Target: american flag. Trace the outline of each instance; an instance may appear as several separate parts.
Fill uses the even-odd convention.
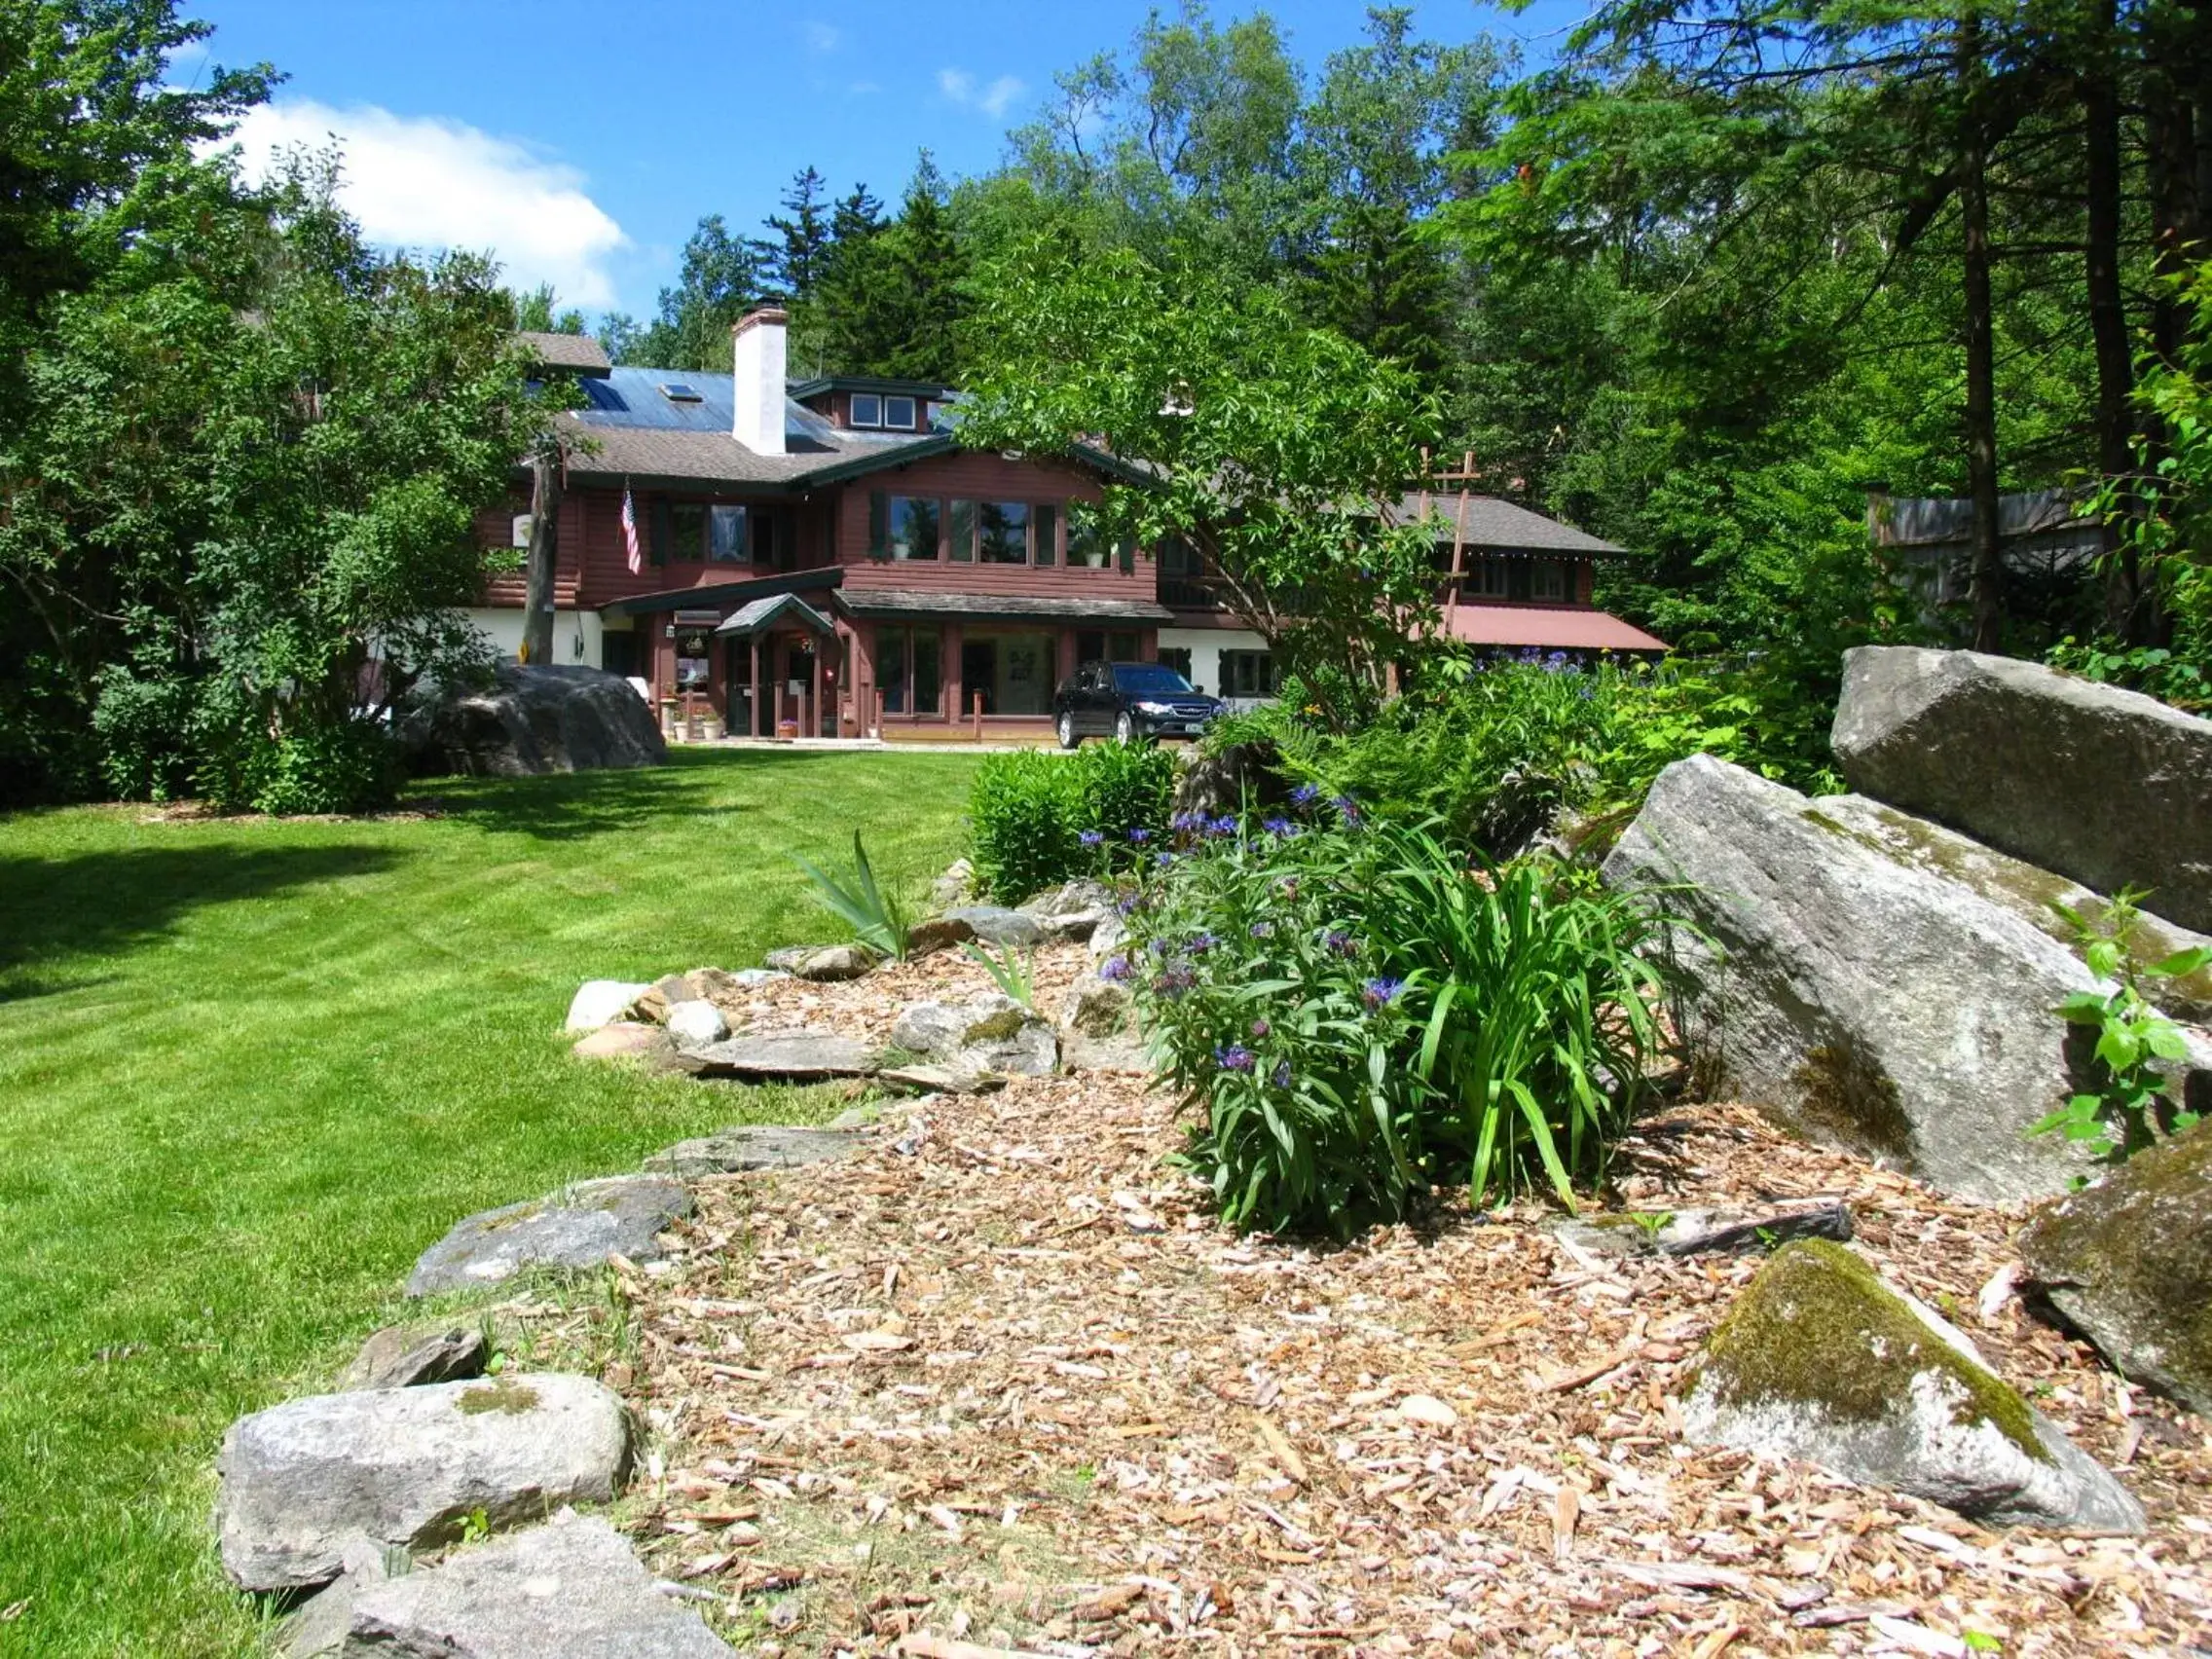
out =
[[[628,569],[632,574],[642,571],[642,552],[634,502],[629,485],[626,480],[621,511],[621,522],[627,556]]]

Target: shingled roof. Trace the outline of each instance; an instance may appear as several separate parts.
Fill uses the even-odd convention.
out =
[[[610,362],[600,343],[590,336],[547,331],[525,330],[516,332],[515,339],[546,366],[570,371],[585,377],[604,378],[610,372]]]
[[[1593,557],[1623,555],[1622,548],[1551,518],[1493,497],[1431,492],[1425,496],[1427,517],[1437,525],[1438,539],[1448,541],[1454,538],[1464,503],[1464,542],[1471,548],[1548,553],[1567,553]],[[1403,522],[1418,522],[1422,515],[1424,497],[1419,493],[1402,496],[1396,508]]]

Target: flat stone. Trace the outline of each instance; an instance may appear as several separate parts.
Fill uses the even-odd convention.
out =
[[[1939,821],[2006,852],[2102,892],[2147,887],[2149,908],[2184,928],[2212,931],[2212,723],[2132,691],[2083,681],[2027,661],[1964,651],[1866,645],[1849,651],[1830,741],[1852,788],[1899,809]]]
[[[618,1021],[604,1026],[577,1041],[571,1050],[577,1057],[589,1059],[628,1059],[654,1060],[672,1053],[672,1040],[660,1025],[643,1022]]]
[[[674,1004],[670,1007],[665,1023],[669,1036],[680,1049],[702,1049],[729,1038],[730,1027],[721,1011],[709,1001],[698,999]]]
[[[793,1167],[848,1157],[860,1143],[860,1136],[847,1130],[791,1125],[748,1125],[725,1128],[711,1135],[682,1141],[645,1159],[645,1168],[685,1178],[761,1169]]]
[[[726,1659],[732,1650],[710,1632],[696,1611],[662,1594],[620,1533],[603,1520],[564,1512],[543,1526],[458,1552],[434,1568],[417,1571],[363,1589],[353,1601],[348,1653],[408,1659]]]
[[[2059,1199],[2033,1216],[2019,1237],[2019,1250],[2029,1273],[2068,1322],[2084,1334],[2120,1372],[2212,1418],[2212,1119],[2138,1154],[2095,1184]]]
[[[1908,1493],[1993,1527],[2024,1524],[2114,1533],[2140,1533],[2147,1522],[2131,1493],[1991,1371],[1964,1337],[1925,1307],[1883,1283],[1862,1258],[1833,1241],[1806,1240],[1787,1245],[1768,1261],[1709,1338],[1690,1375],[1682,1419],[1689,1437],[1767,1456],[1806,1458],[1857,1482]]]
[[[1786,1126],[1817,1140],[1890,1161],[1953,1194],[1994,1203],[2055,1196],[2097,1168],[2083,1147],[2027,1131],[2082,1087],[2083,1054],[2054,1010],[2067,995],[2100,987],[2077,953],[2009,907],[1858,830],[1830,805],[1702,755],[1667,767],[1603,868],[1609,886],[1659,893],[1657,902],[1702,932],[1677,931],[1674,953],[1687,979],[1684,1035],[1726,1096],[1755,1102]],[[2197,1070],[2194,1088],[2212,1090],[2212,1075]]]
[[[1750,1253],[1804,1237],[1847,1241],[1855,1235],[1850,1208],[1840,1200],[1756,1211],[1738,1209],[1691,1209],[1651,1215],[1644,1221],[1627,1213],[1563,1220],[1553,1223],[1553,1231],[1585,1251],[1609,1256],[1684,1256],[1713,1253]]]
[[[786,947],[769,952],[764,960],[768,969],[781,971],[798,978],[821,982],[836,982],[860,977],[871,970],[880,959],[874,951],[856,943],[830,945],[801,945]]]
[[[482,1331],[468,1327],[426,1330],[421,1326],[394,1325],[379,1330],[367,1340],[339,1382],[341,1391],[417,1386],[480,1377],[490,1356]]]
[[[643,983],[604,979],[586,981],[573,996],[566,1020],[566,1030],[577,1032],[595,1032],[620,1018],[648,987]]]
[[[965,1072],[948,1067],[926,1064],[912,1064],[885,1069],[876,1080],[887,1088],[903,1089],[922,1094],[977,1095],[1004,1089],[1007,1080],[1003,1075],[987,1072]]]
[[[992,905],[971,905],[947,911],[946,918],[966,923],[977,938],[994,944],[1018,948],[1034,948],[1047,941],[1047,931],[1036,918],[1014,909]]]
[[[530,1269],[591,1270],[616,1252],[635,1262],[657,1259],[662,1252],[657,1237],[672,1222],[692,1215],[695,1201],[680,1183],[660,1177],[629,1175],[581,1182],[540,1198],[466,1217],[421,1256],[405,1287],[410,1297],[495,1284]]]
[[[391,1550],[358,1534],[340,1545],[344,1567],[337,1577],[299,1605],[279,1628],[280,1651],[285,1659],[340,1659],[350,1630],[353,1604],[362,1590],[390,1576],[394,1566],[403,1571],[410,1563],[404,1551]]]
[[[878,1051],[859,1041],[834,1034],[791,1031],[745,1034],[690,1052],[702,1075],[751,1080],[772,1079],[801,1082],[874,1075],[879,1068]]]
[[[968,922],[949,916],[939,916],[916,924],[908,930],[907,942],[909,957],[917,957],[959,946],[975,938],[975,930]]]
[[[1144,1074],[1152,1070],[1148,1047],[1138,1027],[1133,997],[1124,985],[1090,976],[1077,979],[1065,996],[1060,1018],[1059,1041],[1061,1062],[1070,1070]]]
[[[295,1400],[239,1419],[227,1432],[218,1460],[217,1523],[225,1570],[240,1589],[271,1592],[319,1587],[341,1574],[350,1541],[360,1534],[381,1545],[423,1551],[452,1542],[478,1512],[495,1529],[535,1520],[566,1502],[610,1502],[627,1469],[628,1422],[619,1399],[594,1381],[559,1374],[518,1374],[490,1380],[326,1395]]]
[[[1057,1068],[1057,1041],[1048,1020],[1000,992],[960,1006],[930,1002],[910,1005],[902,1011],[891,1037],[893,1047],[927,1056],[953,1072],[1049,1076]]]

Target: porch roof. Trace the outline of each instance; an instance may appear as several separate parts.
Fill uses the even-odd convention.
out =
[[[1666,643],[1603,610],[1582,608],[1470,604],[1462,602],[1447,610],[1447,635],[1471,645],[1544,649],[1659,652],[1670,649]]]
[[[754,599],[719,624],[715,631],[719,635],[744,637],[766,632],[782,621],[789,620],[822,637],[834,636],[836,626],[794,593],[786,593]]]
[[[896,619],[968,618],[979,620],[1038,620],[1042,621],[1168,623],[1174,620],[1174,611],[1154,602],[1121,599],[1051,598],[967,593],[860,588],[840,587],[835,602],[846,612],[859,617]]]

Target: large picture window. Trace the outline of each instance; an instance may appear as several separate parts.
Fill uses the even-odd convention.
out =
[[[1024,502],[987,501],[979,504],[978,514],[979,530],[978,558],[982,563],[1023,564],[1028,562],[1031,508]]]
[[[1221,681],[1219,695],[1229,698],[1269,698],[1276,694],[1277,681],[1272,657],[1266,651],[1223,650],[1219,657]]]
[[[884,628],[877,632],[876,674],[886,715],[937,715],[941,708],[941,665],[940,634],[937,629]]]
[[[1091,511],[1079,503],[1071,506],[1068,516],[1067,542],[1067,562],[1070,567],[1103,568],[1109,563],[1110,551]]]
[[[977,513],[975,500],[955,499],[948,504],[948,546],[950,559],[957,562],[972,562],[975,556]]]
[[[1531,597],[1537,601],[1559,603],[1567,599],[1566,567],[1558,560],[1538,560],[1533,562],[1531,572]]]

